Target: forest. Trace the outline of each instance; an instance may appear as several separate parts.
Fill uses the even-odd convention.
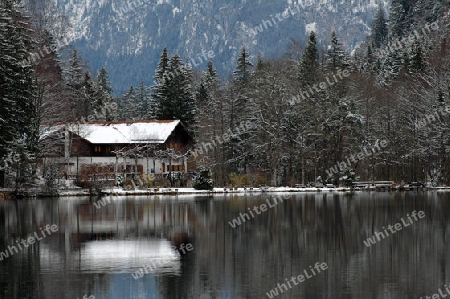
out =
[[[57,41],[64,33],[69,21],[52,13],[54,8],[49,1],[26,1],[26,9],[13,0],[2,0],[0,7],[0,106],[0,152],[2,171],[14,176],[16,182],[25,183],[35,176],[37,160],[45,153],[39,138],[42,127],[59,122],[76,122],[94,115],[96,121],[180,119],[197,140],[190,159],[190,169],[210,168],[216,185],[234,184],[239,185],[264,184],[277,186],[311,182],[343,184],[356,180],[381,180],[430,182],[435,185],[450,184],[450,20],[449,5],[439,1],[393,0],[388,13],[381,5],[372,23],[371,34],[353,53],[348,53],[335,33],[331,32],[328,44],[319,44],[313,31],[306,41],[291,40],[289,47],[280,50],[279,57],[267,58],[261,53],[250,53],[242,47],[233,73],[226,79],[221,79],[214,66],[214,59],[208,62],[204,70],[193,69],[188,58],[163,49],[156,70],[149,70],[147,75],[153,77],[153,86],[138,82],[122,95],[115,95],[105,67],[94,74],[78,52],[68,45],[60,45]],[[58,37],[49,32],[59,32]],[[374,146],[382,141],[384,146]],[[104,109],[113,106],[118,109]]]

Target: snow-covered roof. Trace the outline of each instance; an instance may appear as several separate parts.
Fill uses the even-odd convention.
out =
[[[41,138],[42,138],[61,129],[66,126],[69,131],[80,136],[93,144],[119,144],[142,143],[164,143],[180,122],[179,120],[157,120],[158,121],[112,122],[98,122],[86,123],[60,124],[47,128],[41,134]]]

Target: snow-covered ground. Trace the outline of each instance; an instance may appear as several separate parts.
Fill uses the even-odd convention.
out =
[[[286,187],[266,187],[258,188],[260,187],[248,188],[215,188],[211,191],[205,190],[197,190],[193,188],[149,188],[146,190],[125,190],[121,188],[114,187],[114,188],[103,189],[101,193],[108,195],[116,195],[120,196],[131,195],[169,195],[208,194],[221,194],[234,193],[241,194],[252,193],[275,192],[279,193],[286,192],[353,192],[350,188],[339,187],[333,188],[321,187],[323,188],[311,187],[302,188]],[[63,190],[58,193],[62,196],[66,196],[89,195],[89,190]],[[430,188],[427,190],[450,191],[450,187],[437,187],[435,188]],[[360,192],[365,191],[368,189],[356,189],[355,192]]]

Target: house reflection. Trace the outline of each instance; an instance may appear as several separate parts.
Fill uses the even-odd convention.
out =
[[[239,195],[217,196],[210,198],[174,196],[122,197],[112,197],[111,202],[98,209],[93,204],[97,199],[82,198],[24,201],[5,201],[0,206],[0,219],[4,220],[0,230],[0,251],[20,238],[25,238],[46,224],[58,224],[58,232],[25,251],[0,262],[0,298],[44,298],[82,298],[86,293],[101,298],[251,298],[264,298],[265,293],[287,278],[300,274],[316,262],[326,262],[329,270],[289,290],[286,298],[418,298],[433,293],[448,281],[450,265],[448,253],[450,193],[430,192],[373,192],[350,194],[324,192],[292,195],[276,206],[252,218],[234,229],[228,222],[255,206],[259,206],[275,195],[265,194],[250,196]],[[191,253],[173,260],[167,267],[136,280],[130,274],[156,257],[170,255],[169,235],[184,233],[190,236],[194,249]],[[425,218],[368,248],[362,242],[387,225],[394,224],[414,210],[425,212]]]

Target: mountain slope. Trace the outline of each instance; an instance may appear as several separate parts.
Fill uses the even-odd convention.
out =
[[[387,0],[311,0],[307,1],[239,0],[189,0],[99,0],[55,0],[58,8],[62,15],[70,16],[73,26],[73,44],[89,62],[95,72],[104,65],[108,71],[116,93],[122,93],[128,89],[130,85],[137,85],[141,80],[150,85],[153,80],[154,71],[163,48],[167,47],[170,54],[178,52],[182,58],[190,61],[194,68],[205,69],[207,53],[222,76],[228,75],[234,68],[237,56],[241,47],[246,47],[254,58],[259,52],[266,57],[280,56],[286,52],[287,45],[294,39],[304,43],[308,31],[315,30],[319,41],[324,45],[328,44],[332,29],[336,31],[339,37],[348,50],[354,49],[370,32],[370,23],[380,2],[387,8],[389,4]]]

